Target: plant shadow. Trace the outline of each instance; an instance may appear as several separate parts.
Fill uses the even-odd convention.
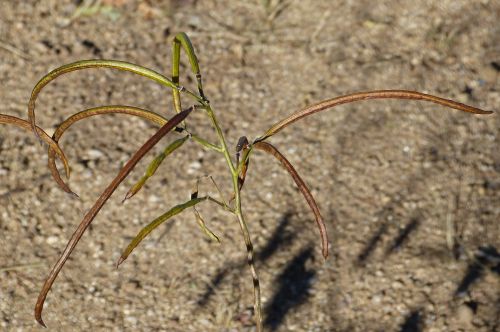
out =
[[[256,252],[256,260],[260,263],[264,263],[280,249],[291,244],[295,237],[295,233],[286,228],[289,226],[292,213],[288,211],[281,219],[278,225],[264,247]],[[230,262],[226,264],[220,269],[217,272],[211,280],[204,292],[200,297],[196,303],[200,306],[206,305],[214,294],[216,289],[221,285],[228,276],[238,274],[247,267],[246,261],[238,262]]]
[[[423,316],[421,312],[421,309],[417,309],[410,312],[410,313],[406,318],[402,325],[399,331],[402,332],[419,332],[423,331]]]
[[[279,285],[277,290],[270,301],[265,310],[265,317],[264,326],[268,327],[270,331],[275,331],[281,324],[287,314],[290,310],[303,304],[308,299],[308,292],[311,287],[312,281],[316,274],[316,270],[307,269],[306,264],[309,259],[313,258],[313,249],[310,244],[303,249],[288,264],[276,279],[277,284]]]
[[[358,255],[355,262],[357,266],[364,266],[374,252],[384,236],[388,232],[391,221],[384,221],[372,234],[372,235]],[[421,219],[418,217],[412,217],[403,228],[399,229],[398,233],[384,252],[386,256],[390,255],[400,250],[409,239],[410,235],[414,233],[418,229],[421,224]],[[383,216],[394,210],[391,206],[386,206],[377,214]]]
[[[500,254],[496,248],[491,245],[479,247],[475,255],[473,260],[469,263],[465,274],[455,291],[455,296],[464,296],[468,292],[472,285],[479,281],[484,275],[487,269],[489,269],[500,277]]]
[[[400,229],[398,234],[391,245],[386,251],[386,255],[392,254],[393,253],[401,248],[407,241],[411,233],[412,233],[417,230],[421,223],[421,220],[415,217],[410,219],[410,221],[406,224],[404,228]]]
[[[304,303],[308,297],[308,291],[317,272],[306,268],[306,263],[314,257],[314,249],[312,244],[307,244],[283,269],[274,281],[276,290],[264,309],[264,314],[265,318],[264,325],[268,327],[269,331],[275,331],[282,323],[288,312],[294,308]],[[296,234],[290,226],[290,221],[293,213],[289,212],[283,216],[264,247],[256,252],[256,259],[259,263],[264,264],[279,250],[283,250],[293,244]],[[246,260],[238,262],[229,262],[216,272],[205,290],[200,296],[197,302],[198,306],[203,306],[209,303],[216,291],[226,280],[240,275],[242,270],[247,268]]]

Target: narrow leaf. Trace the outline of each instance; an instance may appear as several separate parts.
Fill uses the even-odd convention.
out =
[[[290,162],[272,145],[266,142],[258,142],[253,144],[253,148],[264,151],[274,156],[289,173],[299,188],[315,216],[316,221],[320,234],[322,246],[322,252],[325,259],[328,255],[328,241],[326,227],[316,202],[309,189]]]
[[[192,207],[201,202],[207,199],[207,197],[201,197],[192,199],[186,202],[175,206],[160,216],[155,219],[141,230],[130,243],[127,247],[123,252],[117,263],[117,267],[124,261],[139,244],[143,239],[155,229],[168,220],[174,216],[180,213],[186,209]]]
[[[124,166],[87,213],[73,234],[63,252],[56,263],[53,267],[44,283],[39,295],[35,308],[35,317],[39,324],[45,327],[42,317],[43,306],[48,293],[52,286],[60,271],[71,254],[85,231],[94,219],[98,213],[118,186],[127,176],[148,151],[149,151],[169,132],[178,124],[185,119],[194,108],[192,107],[176,115],[168,122],[163,126],[149,139],[143,145]]]
[[[435,96],[414,91],[400,90],[374,90],[376,91],[362,92],[336,97],[332,99],[326,100],[296,112],[284,119],[274,124],[264,135],[256,140],[260,141],[264,140],[280,131],[289,125],[305,117],[318,112],[340,105],[363,100],[376,99],[403,99],[427,101],[436,104],[470,113],[479,114],[491,114],[491,111],[487,111],[474,107],[450,100]]]

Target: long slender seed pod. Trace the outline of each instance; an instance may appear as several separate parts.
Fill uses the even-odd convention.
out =
[[[39,324],[45,327],[42,317],[43,306],[48,293],[52,286],[60,271],[71,254],[85,231],[94,219],[100,210],[118,186],[126,177],[143,157],[149,151],[169,132],[178,124],[185,119],[194,108],[193,106],[176,115],[168,122],[163,126],[149,139],[136,152],[120,171],[117,175],[104,191],[92,207],[87,213],[71,237],[66,247],[56,263],[53,267],[44,283],[35,306],[35,318]]]
[[[206,200],[208,197],[202,197],[198,198],[194,198],[184,203],[175,206],[160,216],[156,218],[141,230],[134,238],[123,252],[120,257],[117,263],[117,267],[122,263],[147,235],[151,233],[155,229],[168,220],[174,216],[180,213],[186,209],[192,207],[201,202]]]
[[[253,144],[253,148],[264,151],[274,156],[289,173],[299,188],[311,209],[315,217],[316,221],[320,234],[322,246],[322,253],[325,259],[327,258],[328,254],[328,241],[326,227],[316,202],[310,191],[291,163],[272,145],[266,142],[258,142]]]
[[[147,180],[154,175],[156,171],[165,158],[183,145],[190,137],[189,135],[182,138],[178,139],[174,141],[165,148],[164,151],[154,158],[153,160],[148,166],[145,173],[141,178],[136,184],[132,186],[125,196],[124,201],[131,198],[138,192],[139,192]]]
[[[33,129],[35,126],[35,105],[38,95],[45,86],[58,77],[67,73],[79,70],[93,68],[108,68],[131,72],[148,78],[162,85],[172,88],[178,88],[170,79],[150,69],[134,64],[122,61],[110,60],[82,60],[59,67],[49,73],[40,79],[33,89],[28,106],[28,117]],[[182,90],[190,95],[198,101],[203,101],[203,99],[183,87]]]
[[[162,126],[167,122],[167,119],[154,112],[131,106],[119,105],[112,105],[108,106],[104,106],[92,108],[76,113],[61,123],[57,128],[52,137],[52,139],[58,144],[65,131],[71,127],[74,123],[93,116],[107,114],[125,114],[140,117]],[[49,145],[48,154],[48,165],[54,179],[64,191],[77,196],[61,178],[55,163],[55,150]]]
[[[57,153],[62,162],[63,162],[67,178],[71,177],[70,176],[70,168],[66,157],[63,151],[58,145],[44,130],[37,126],[36,129],[38,135],[43,141],[49,145],[53,152],[54,158]],[[0,124],[4,124],[13,125],[31,132],[32,129],[31,123],[27,121],[16,117],[3,114],[0,114]]]
[[[491,111],[487,111],[474,107],[450,100],[435,96],[418,92],[405,90],[377,90],[373,91],[355,93],[337,97],[332,99],[326,100],[296,112],[284,119],[274,124],[263,136],[259,137],[256,141],[262,141],[277,133],[289,125],[305,117],[324,110],[340,105],[363,100],[376,99],[402,99],[428,101],[429,102],[470,113],[479,114],[491,114]]]
[[[199,94],[204,100],[205,98],[203,91],[201,74],[199,66],[198,60],[195,53],[194,48],[189,38],[186,33],[180,32],[173,38],[172,43],[172,82],[178,86],[180,82],[179,79],[180,53],[181,45],[187,55],[191,65],[191,69],[197,80]],[[182,109],[180,97],[180,93],[178,88],[172,88],[174,107],[178,113]]]

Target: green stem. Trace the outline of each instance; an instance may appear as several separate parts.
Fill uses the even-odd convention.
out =
[[[250,268],[253,280],[254,298],[254,313],[256,322],[257,332],[262,332],[262,311],[259,278],[254,262],[254,253],[253,246],[247,224],[242,213],[241,202],[241,196],[238,183],[238,165],[234,166],[233,162],[226,143],[224,135],[220,127],[213,111],[209,104],[204,102],[203,105],[215,129],[220,142],[221,147],[228,166],[231,172],[235,196],[235,207],[234,212],[237,218],[245,241],[247,252],[247,262]]]
[[[211,121],[214,128],[219,139],[222,150],[222,154],[223,153],[229,168],[233,177],[238,175],[237,174],[236,169],[231,159],[225,138],[221,128],[220,127],[213,111],[209,104],[205,103],[203,103],[205,107],[205,109]]]
[[[245,242],[247,251],[247,263],[251,271],[253,281],[254,299],[254,314],[256,322],[257,332],[262,332],[262,309],[260,291],[260,286],[259,277],[255,266],[254,259],[254,252],[247,224],[242,213],[241,204],[241,198],[240,191],[238,183],[238,176],[233,176],[233,184],[235,192],[235,210]]]
[[[216,151],[220,153],[223,153],[223,148],[212,143],[211,143],[204,139],[196,135],[192,134],[190,134],[191,138],[196,142],[206,148]]]
[[[224,202],[218,200],[210,196],[207,196],[207,199],[215,203],[223,208],[227,211],[233,213],[235,213],[235,211],[229,206]]]

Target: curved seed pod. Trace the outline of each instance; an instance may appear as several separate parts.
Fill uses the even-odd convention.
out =
[[[194,198],[184,203],[175,206],[160,216],[155,219],[141,230],[130,243],[121,255],[117,263],[117,267],[122,263],[139,244],[142,240],[156,228],[166,221],[190,207],[192,207],[201,202],[206,200],[208,197],[201,197],[199,198]]]
[[[133,186],[131,188],[127,193],[124,198],[122,202],[134,196],[143,186],[148,179],[153,176],[158,168],[165,158],[177,149],[181,147],[186,141],[190,137],[189,135],[182,138],[178,139],[174,141],[166,147],[162,153],[155,157],[151,163],[149,164],[143,177]]]
[[[108,106],[104,106],[92,108],[79,112],[73,115],[60,124],[54,133],[52,138],[57,144],[65,131],[75,123],[86,118],[93,116],[105,114],[126,114],[140,117],[148,120],[161,126],[163,126],[167,121],[164,117],[154,112],[135,107],[122,105],[112,105]],[[78,197],[61,178],[55,163],[55,150],[49,145],[48,154],[48,166],[54,179],[63,190]]]
[[[322,253],[325,259],[328,255],[328,241],[326,227],[316,202],[310,191],[304,182],[290,162],[272,145],[266,142],[258,142],[253,144],[253,148],[264,151],[274,156],[289,173],[299,188],[315,216],[316,222],[320,232],[322,247]]]
[[[35,105],[37,97],[42,89],[49,83],[61,75],[74,71],[92,68],[109,68],[132,72],[139,75],[146,77],[160,84],[168,87],[177,89],[177,86],[168,78],[150,69],[134,64],[122,61],[110,60],[84,60],[64,65],[52,71],[40,79],[33,89],[28,106],[28,112],[29,120],[34,129],[35,123]],[[185,91],[197,100],[201,101],[199,97],[184,89],[182,90]]]
[[[491,114],[491,111],[487,111],[457,102],[435,96],[413,91],[401,90],[377,90],[373,91],[355,93],[338,97],[324,101],[301,110],[294,113],[288,117],[276,123],[262,136],[255,141],[262,141],[282,130],[282,129],[306,116],[340,105],[362,100],[375,99],[403,99],[427,101],[436,104],[470,113],[479,114]]]
[[[45,327],[42,317],[43,306],[47,295],[64,264],[71,254],[85,231],[112,194],[116,189],[148,151],[149,151],[168,133],[178,124],[184,120],[195,107],[191,107],[176,115],[168,122],[163,126],[149,139],[136,152],[120,171],[118,174],[108,186],[85,216],[73,234],[66,247],[56,263],[53,267],[45,281],[35,306],[35,318],[39,324]]]
[[[54,155],[57,154],[63,163],[64,164],[65,172],[68,179],[70,176],[70,168],[66,157],[64,153],[57,143],[47,134],[44,130],[37,126],[36,129],[39,137],[46,143],[47,143],[52,150]],[[16,117],[3,114],[0,114],[0,124],[8,124],[13,125],[31,132],[32,128],[30,122]]]
[[[175,36],[173,40],[174,54],[174,58],[177,57],[177,53],[180,53],[181,44],[188,57],[189,61],[191,65],[192,72],[196,75],[200,75],[200,70],[198,60],[194,50],[194,48],[188,36],[185,32],[180,32]]]
[[[191,65],[191,69],[197,80],[198,90],[201,97],[205,99],[202,86],[202,80],[198,60],[195,53],[194,48],[189,38],[186,33],[182,32],[176,35],[172,41],[172,82],[177,86],[179,86],[179,77],[180,55],[181,45],[188,57],[189,61]],[[180,93],[178,88],[172,88],[174,106],[177,112],[180,112],[182,108],[181,107]]]

